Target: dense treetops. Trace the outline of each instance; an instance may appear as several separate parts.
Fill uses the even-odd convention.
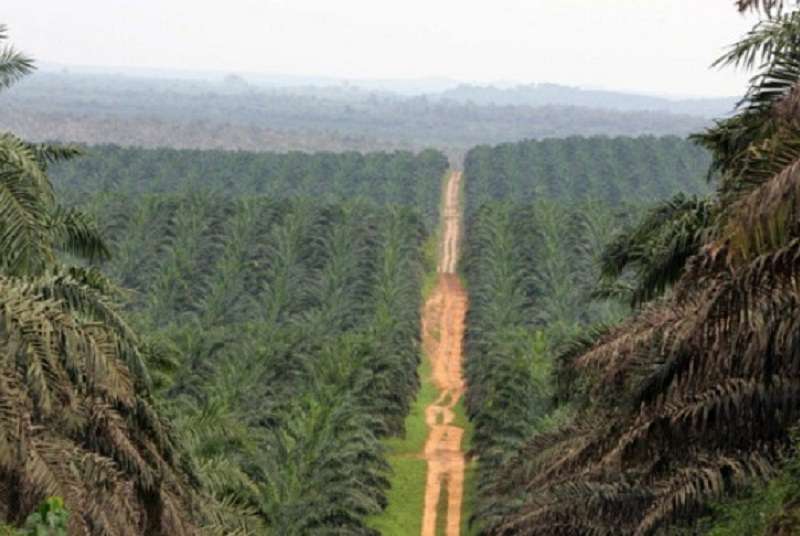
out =
[[[194,191],[200,189],[219,192],[228,196],[236,196],[244,194],[267,195],[273,198],[304,197],[330,201],[361,198],[383,205],[415,206],[430,225],[436,220],[442,183],[449,162],[441,152],[426,150],[416,154],[402,151],[387,153],[273,153],[127,148],[106,145],[87,148],[85,157],[54,166],[52,172],[59,191],[69,199],[82,200],[86,195],[100,192],[143,193]]]
[[[102,270],[129,290],[125,308],[142,336],[157,396],[196,468],[202,491],[212,497],[205,526],[211,530],[285,534],[372,534],[362,520],[384,508],[388,469],[379,438],[399,432],[417,386],[418,334],[423,243],[436,218],[447,158],[437,152],[279,154],[212,151],[152,150],[106,146],[89,148],[83,163],[67,163],[54,169],[62,194],[85,208],[109,238],[111,259]]]
[[[466,230],[467,241],[461,265],[470,290],[470,304],[466,342],[467,410],[475,426],[473,454],[479,456],[478,477],[477,525],[490,528],[494,519],[511,510],[523,491],[503,488],[507,475],[499,473],[505,461],[516,455],[531,435],[552,428],[566,417],[566,411],[554,409],[555,385],[552,376],[555,350],[571,338],[584,332],[590,323],[615,321],[623,316],[626,307],[610,302],[592,302],[591,295],[598,272],[597,260],[604,244],[618,228],[619,221],[608,207],[598,203],[572,204],[542,200],[529,204],[493,201],[485,204],[471,217]]]
[[[93,205],[110,238],[111,260],[103,270],[132,291],[129,312],[144,337],[147,355],[160,400],[196,467],[203,490],[216,500],[207,509],[221,533],[284,534],[372,534],[362,520],[385,507],[388,469],[379,438],[402,433],[403,420],[417,388],[418,332],[424,225],[412,210],[355,202],[331,204],[307,200],[274,200],[264,197],[228,198],[219,194],[196,193],[99,197]]]
[[[586,200],[601,200],[615,205],[627,201],[642,201],[660,199],[681,191],[696,193],[707,192],[706,179],[711,158],[704,149],[677,137],[653,137],[645,136],[636,138],[578,137],[559,139],[534,140],[490,146],[475,147],[466,155],[465,166],[466,210],[468,214],[490,199],[512,199],[519,202],[543,199],[571,201]]]

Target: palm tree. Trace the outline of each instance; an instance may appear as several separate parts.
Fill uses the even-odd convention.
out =
[[[0,133],[0,249],[3,253],[0,263],[0,270],[7,275],[39,275],[54,264],[58,252],[70,253],[92,260],[101,260],[108,257],[108,251],[91,221],[81,212],[60,207],[56,202],[52,184],[46,174],[47,165],[52,162],[74,157],[80,153],[74,148],[28,143],[10,133]],[[0,47],[0,90],[7,88],[33,70],[33,62],[8,44]],[[0,24],[0,44],[7,39],[6,27]]]
[[[59,263],[60,255],[69,254],[91,262],[108,258],[108,250],[91,220],[81,212],[59,206],[46,170],[49,162],[77,155],[74,149],[27,143],[10,133],[0,134],[0,422],[0,517],[19,524],[48,496],[62,496],[69,511],[71,534],[191,534],[195,532],[194,491],[168,425],[153,409],[147,393],[148,378],[138,348],[138,340],[112,304],[113,286],[95,269],[78,266],[67,268]],[[0,52],[0,88],[6,88],[33,69],[33,62],[7,45]],[[7,39],[4,27],[0,26],[0,41]]]

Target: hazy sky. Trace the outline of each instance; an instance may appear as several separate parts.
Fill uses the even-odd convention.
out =
[[[741,93],[745,74],[708,69],[713,58],[750,28],[754,19],[740,16],[729,0],[209,0],[1,0],[0,21],[8,25],[14,44],[41,61],[71,65],[103,65],[125,67],[153,67],[366,78],[448,77],[471,82],[509,81],[520,82],[544,82],[667,93],[708,95]]]

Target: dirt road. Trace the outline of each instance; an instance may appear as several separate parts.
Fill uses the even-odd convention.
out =
[[[461,447],[464,429],[453,425],[454,415],[453,409],[463,394],[464,384],[462,373],[462,343],[467,302],[466,294],[455,272],[458,256],[461,228],[459,203],[461,172],[453,172],[445,188],[443,214],[443,233],[438,272],[438,283],[424,307],[422,328],[424,348],[432,362],[433,380],[440,393],[436,401],[426,408],[426,422],[429,428],[429,435],[424,448],[424,455],[428,465],[422,528],[421,536],[436,536],[437,526],[445,527],[445,536],[456,536],[460,534],[465,459]],[[446,520],[437,520],[437,515],[446,514]]]
[[[443,213],[443,233],[438,272],[446,274],[454,274],[457,266],[459,241],[461,237],[461,213],[459,202],[462,174],[459,170],[452,173],[445,187]]]

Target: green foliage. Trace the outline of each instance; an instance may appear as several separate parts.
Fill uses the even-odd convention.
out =
[[[756,536],[774,534],[770,530],[773,519],[782,511],[786,497],[794,486],[793,482],[784,477],[770,481],[768,485],[757,485],[745,493],[741,494],[740,498],[726,502],[712,503],[710,516],[714,521],[702,520],[698,522],[699,527],[691,530],[696,533],[701,529],[706,536],[737,536],[743,534]],[[711,527],[704,531],[703,527],[709,525]]]
[[[30,514],[21,528],[17,529],[13,527],[0,525],[0,535],[5,536],[67,536],[68,532],[68,524],[69,514],[65,508],[63,500],[59,497],[51,497],[42,503],[35,511]]]
[[[43,502],[36,511],[30,514],[23,525],[22,534],[33,536],[67,536],[67,525],[69,514],[65,509],[63,500],[58,497],[52,497]]]
[[[555,349],[586,322],[615,319],[623,314],[624,308],[590,300],[591,286],[598,273],[597,254],[614,229],[615,219],[611,210],[596,204],[577,204],[570,206],[554,202],[541,201],[530,205],[495,202],[484,204],[469,221],[462,267],[470,289],[470,307],[467,319],[466,372],[469,388],[466,398],[468,414],[475,427],[472,453],[478,456],[478,501],[475,514],[480,525],[484,526],[516,504],[524,489],[507,484],[508,475],[499,471],[533,434],[551,427],[555,408],[552,375]]]
[[[437,219],[442,178],[449,165],[446,158],[441,152],[426,150],[415,154],[404,151],[380,153],[305,153],[297,151],[286,153],[261,153],[237,151],[123,148],[115,146],[104,145],[87,148],[87,157],[61,163],[51,169],[63,195],[82,203],[86,197],[103,191],[123,194],[172,193],[205,190],[221,193],[232,198],[247,195],[265,195],[275,199],[302,197],[332,202],[362,198],[383,205],[415,206],[424,217],[427,224],[432,228]]]
[[[633,226],[620,231],[605,248],[602,257],[602,281],[597,294],[620,297],[629,300],[634,307],[661,295],[671,287],[682,275],[688,259],[698,253],[714,220],[715,212],[714,201],[708,198],[687,197],[681,193],[669,200],[661,202],[649,208],[646,215]],[[628,279],[632,279],[632,284],[628,284]]]
[[[211,529],[223,532],[294,534],[371,534],[363,520],[386,507],[389,467],[381,438],[402,434],[404,421],[417,389],[418,333],[425,227],[417,214],[407,208],[383,207],[367,202],[329,203],[299,199],[282,200],[259,196],[233,198],[219,194],[197,192],[181,194],[102,196],[90,203],[99,221],[106,222],[113,258],[104,268],[107,274],[132,289],[126,306],[142,332],[147,332],[146,356],[160,389],[156,392],[196,467],[200,484],[216,499],[208,506]]]
[[[737,536],[743,534],[755,536],[766,536],[774,534],[796,534],[800,529],[800,512],[797,508],[800,504],[800,458],[795,454],[788,459],[776,476],[767,482],[755,482],[731,496],[711,501],[704,516],[689,528],[676,527],[670,534],[680,535],[687,534],[703,534],[707,536]]]
[[[22,53],[17,51],[11,46],[4,43],[0,49],[0,90],[10,87],[20,79],[32,72],[34,68],[33,61]],[[6,26],[0,23],[0,43],[8,39]]]
[[[547,200],[567,202],[589,201],[600,202],[615,206],[625,203],[638,203],[666,198],[682,191],[694,194],[703,194],[709,191],[704,181],[710,160],[707,152],[691,143],[673,136],[661,137],[644,136],[639,138],[577,137],[508,143],[492,147],[484,146],[475,147],[467,154],[465,162],[466,212],[470,216],[489,200],[513,200],[517,202],[529,202]]]
[[[52,183],[47,175],[47,154],[72,155],[68,150],[60,152],[54,147],[29,144],[9,133],[1,133],[0,139],[0,248],[4,253],[0,261],[0,269],[5,273],[18,276],[40,275],[50,266],[56,263],[56,255],[61,252],[73,254],[91,261],[102,260],[108,257],[108,252],[92,220],[79,211],[62,208],[56,201]]]
[[[419,367],[420,385],[416,398],[406,418],[403,437],[388,437],[384,442],[391,471],[390,477],[391,487],[387,494],[388,506],[383,512],[368,519],[368,525],[384,536],[404,536],[408,534],[418,534],[421,530],[427,474],[427,462],[420,457],[429,433],[426,421],[425,409],[438,398],[438,390],[433,383],[430,358],[425,357]],[[433,268],[435,274],[435,264]]]

